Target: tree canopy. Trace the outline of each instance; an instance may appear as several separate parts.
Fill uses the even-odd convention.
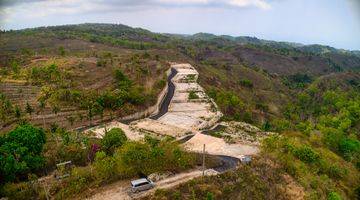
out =
[[[25,175],[30,172],[40,169],[44,163],[44,159],[41,154],[46,140],[44,131],[42,129],[36,128],[29,124],[23,124],[11,131],[6,135],[0,138],[0,173],[1,181],[12,181]]]

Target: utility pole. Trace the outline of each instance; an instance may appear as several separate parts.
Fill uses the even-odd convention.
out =
[[[206,175],[205,174],[205,143],[203,146],[203,158],[202,167],[203,169],[202,176]]]

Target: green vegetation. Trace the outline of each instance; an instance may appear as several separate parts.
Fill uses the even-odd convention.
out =
[[[0,117],[1,121],[6,122],[8,122],[7,121],[12,114],[13,116],[14,111],[15,111],[13,106],[11,102],[4,94],[0,92]]]
[[[109,131],[105,133],[104,137],[102,138],[101,145],[103,150],[110,155],[114,153],[115,149],[123,145],[127,140],[127,138],[124,132],[119,128],[114,128]]]
[[[321,136],[313,135],[308,138],[304,138],[304,136],[294,133],[290,133],[279,137],[275,136],[265,139],[263,147],[266,155],[271,157],[278,162],[279,162],[285,171],[297,179],[306,190],[307,198],[316,199],[327,198],[332,192],[336,191],[344,197],[351,198],[357,197],[356,190],[359,185],[360,175],[357,169],[353,166],[345,161],[340,157],[330,151],[325,145],[321,144]]]
[[[351,161],[355,166],[359,166],[360,150],[360,143],[358,139],[358,125],[360,121],[360,117],[359,113],[360,107],[360,98],[359,94],[353,91],[345,92],[331,90],[325,91],[320,96],[316,85],[308,90],[299,94],[296,104],[290,105],[286,108],[285,115],[287,119],[296,125],[294,128],[305,133],[309,137],[313,131],[317,130],[321,132],[323,136],[322,142],[330,149],[348,161]],[[314,119],[311,122],[310,119]]]
[[[199,99],[199,97],[196,93],[196,91],[190,91],[189,94],[188,99],[191,100],[195,99]]]
[[[161,141],[155,146],[149,145],[148,143],[136,142],[125,142],[121,147],[116,150],[114,155],[107,156],[105,152],[101,151],[97,152],[93,164],[85,167],[76,167],[73,169],[69,178],[64,180],[63,184],[56,183],[51,187],[59,191],[54,195],[58,198],[68,198],[81,193],[88,188],[94,188],[99,185],[115,181],[120,179],[134,177],[140,174],[149,174],[155,172],[159,172],[168,170],[173,171],[183,170],[193,166],[193,156],[185,152],[177,145],[168,141]]]
[[[244,115],[245,107],[244,103],[237,95],[232,92],[228,91],[221,91],[213,89],[209,91],[208,92],[209,96],[215,100],[217,104],[220,108],[223,111],[227,114],[226,118],[231,119],[240,120]]]
[[[283,190],[287,187],[284,182],[284,178],[281,176],[282,170],[270,165],[268,161],[261,159],[256,159],[249,165],[240,165],[239,169],[219,175],[195,179],[171,189],[162,190],[162,189],[157,190],[154,195],[142,199],[148,199],[155,200],[159,199],[163,200],[170,199],[243,199],[289,199],[292,197]],[[301,191],[297,191],[301,196]]]
[[[44,159],[41,154],[45,143],[45,135],[43,130],[34,127],[28,124],[24,124],[19,126],[15,129],[4,136],[0,136],[0,171],[1,183],[12,181],[26,177],[29,173],[33,172],[42,168],[44,164]]]
[[[305,86],[309,84],[314,80],[308,75],[306,74],[302,74],[298,73],[293,75],[288,76],[283,79],[284,84],[291,88],[295,88],[293,89],[300,88],[305,88]]]
[[[239,84],[244,87],[252,88],[253,86],[253,84],[251,80],[245,79],[243,79],[239,81]]]
[[[0,137],[0,174],[2,182],[0,189],[0,195],[4,195],[16,199],[45,199],[44,189],[37,180],[37,176],[32,174],[41,175],[41,170],[54,170],[54,165],[61,161],[72,161],[73,165],[70,177],[64,179],[60,182],[55,180],[51,181],[48,186],[52,197],[61,199],[68,198],[81,193],[88,188],[95,188],[101,185],[121,179],[135,177],[141,174],[150,174],[156,172],[168,171],[177,172],[194,167],[200,159],[197,159],[196,155],[186,152],[176,143],[169,139],[158,140],[147,136],[145,142],[139,142],[127,141],[126,137],[121,129],[111,129],[102,140],[98,141],[90,140],[86,137],[66,131],[62,128],[54,127],[46,133],[50,139],[45,144],[45,134],[43,130],[35,128],[28,124],[24,124],[11,131],[3,137]],[[21,180],[25,182],[16,183],[18,180]],[[60,142],[57,138],[61,138]]]

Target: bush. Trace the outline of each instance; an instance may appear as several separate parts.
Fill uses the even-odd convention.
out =
[[[239,83],[240,85],[245,87],[252,88],[253,86],[253,85],[252,81],[247,79],[242,79],[244,80],[240,80]]]
[[[120,167],[120,171],[125,171],[130,175],[134,175],[142,173],[143,174],[149,174],[152,172],[150,168],[150,152],[151,150],[149,146],[145,144],[137,142],[127,142],[122,146],[116,154],[115,157]]]
[[[189,94],[188,99],[190,100],[194,99],[198,99],[199,97],[196,93],[195,91],[190,91]]]
[[[354,139],[346,138],[341,140],[339,146],[339,151],[344,158],[349,161],[355,154],[360,154],[360,143],[358,140]]]
[[[114,128],[112,129],[106,133],[105,134],[101,141],[102,149],[108,154],[113,154],[116,148],[122,146],[127,140],[127,138],[124,132],[119,128]]]
[[[277,120],[273,120],[271,124],[273,125],[273,129],[278,132],[283,132],[281,131],[289,130],[291,128],[291,124],[290,121],[283,119],[275,119]]]
[[[179,146],[175,143],[163,140],[157,143],[152,140],[147,139],[150,143],[130,142],[125,143],[116,153],[115,158],[119,168],[119,172],[125,172],[128,174],[150,174],[155,172],[166,171],[178,171],[192,167],[195,163],[195,159],[193,155],[186,152]]]
[[[65,197],[67,197],[83,192],[84,189],[89,187],[91,183],[95,180],[94,176],[89,168],[90,167],[76,167],[78,168],[74,168],[71,172],[71,176],[67,179],[64,180],[60,187],[61,187],[57,194],[55,199],[69,199]],[[54,185],[55,188],[58,185]]]
[[[345,173],[344,170],[337,166],[333,165],[329,167],[327,171],[327,173],[329,176],[330,177],[334,179],[338,179],[337,180],[342,178],[342,176],[343,178]]]
[[[334,192],[330,192],[327,198],[329,200],[341,200],[342,199],[340,195],[338,193]]]
[[[82,165],[82,166],[86,165],[87,161],[87,153],[86,149],[83,149],[82,145],[79,143],[70,143],[66,145],[62,145],[59,149],[57,153],[59,160],[66,161],[72,161],[73,164],[78,165]]]
[[[304,162],[309,163],[313,163],[317,161],[319,161],[320,157],[319,154],[314,151],[311,147],[307,146],[303,146],[299,148],[296,148],[294,151],[294,155],[299,159]]]
[[[29,182],[22,182],[20,183],[8,183],[3,186],[0,197],[1,196],[4,196],[9,198],[10,199],[23,200],[38,199],[38,190],[37,186],[32,184]]]
[[[116,80],[118,84],[121,89],[127,90],[132,86],[132,82],[120,69],[116,69],[114,72],[114,74],[115,80]]]
[[[116,165],[114,158],[111,156],[106,156],[105,152],[101,152],[101,151],[96,153],[94,167],[95,167],[97,180],[101,182],[101,183],[116,179],[116,174],[117,176],[116,169]]]

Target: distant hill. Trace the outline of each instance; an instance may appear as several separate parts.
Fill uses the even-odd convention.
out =
[[[337,74],[349,72],[354,73],[360,71],[360,51],[347,51],[321,45],[305,45],[294,43],[270,41],[246,36],[236,37],[224,35],[220,36],[207,33],[199,33],[192,35],[154,33],[141,28],[134,28],[120,24],[88,23],[84,24],[43,27],[13,31],[0,32],[0,56],[1,78],[5,88],[8,81],[23,82],[12,86],[13,90],[7,89],[2,92],[17,90],[29,91],[26,95],[31,96],[30,90],[40,91],[41,87],[35,85],[35,90],[25,85],[33,83],[24,77],[16,75],[12,72],[14,61],[20,67],[20,74],[31,68],[53,62],[62,70],[69,71],[75,76],[69,78],[72,82],[71,89],[81,90],[90,88],[96,92],[115,87],[111,71],[117,68],[123,69],[130,78],[140,87],[145,87],[148,94],[148,100],[141,105],[135,106],[131,112],[141,109],[144,104],[149,104],[154,97],[155,93],[151,88],[162,77],[153,75],[164,62],[188,62],[194,65],[200,73],[200,80],[206,90],[231,91],[246,103],[244,113],[252,116],[252,121],[260,123],[265,119],[281,115],[280,110],[292,99],[291,91],[304,83],[297,83],[298,79],[292,77],[309,77],[313,80],[332,74]],[[63,125],[68,126],[65,118],[72,114],[68,110],[77,113],[78,109],[72,105],[67,105],[66,112],[61,120]],[[349,81],[340,81],[347,76],[332,75],[333,79],[338,79],[342,86]],[[258,110],[260,103],[268,106],[264,114]],[[37,95],[27,99],[36,106]],[[12,95],[15,104],[19,102],[18,95]],[[233,116],[234,111],[229,110],[224,112]],[[104,69],[95,67],[105,65]],[[52,85],[46,82],[43,86]],[[83,66],[80,68],[72,68],[75,66]],[[145,81],[152,83],[144,85]],[[247,87],[244,83],[252,86]],[[52,113],[49,107],[48,112]]]

